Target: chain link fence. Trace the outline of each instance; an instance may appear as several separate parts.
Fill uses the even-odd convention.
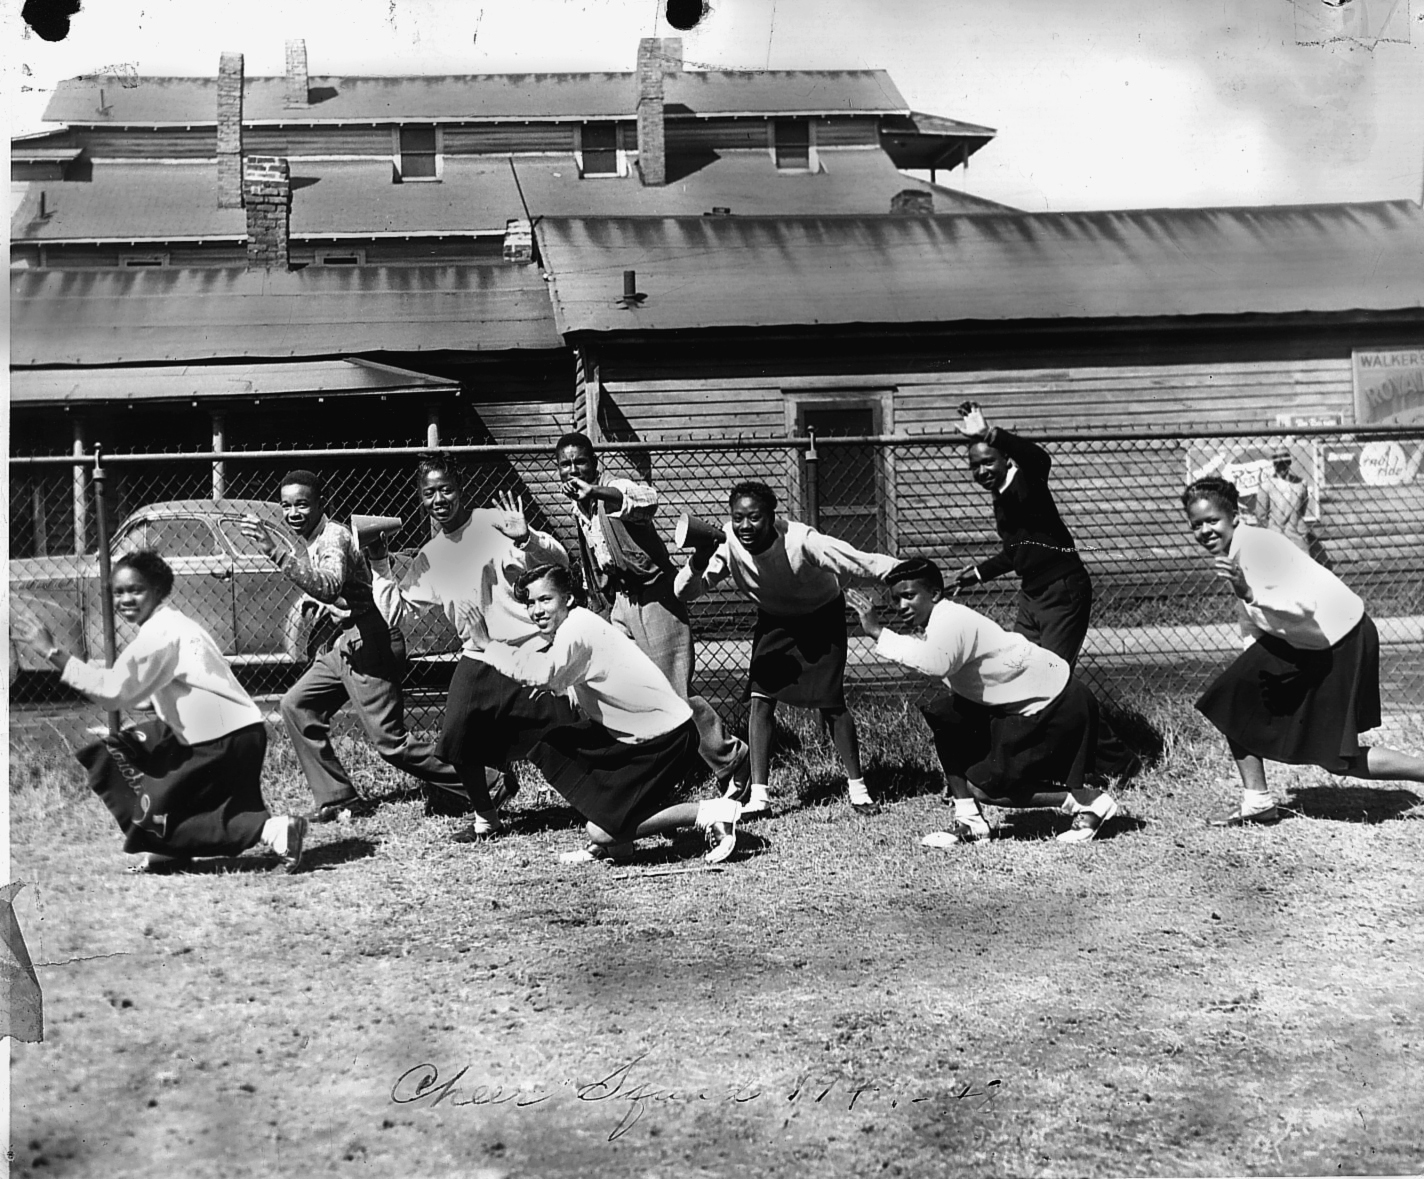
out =
[[[1095,584],[1093,620],[1078,669],[1101,697],[1128,707],[1157,693],[1180,699],[1183,707],[1239,646],[1233,601],[1186,530],[1179,495],[1190,478],[1221,472],[1239,483],[1248,520],[1257,481],[1271,473],[1274,450],[1285,444],[1307,493],[1311,553],[1362,595],[1381,632],[1383,693],[1388,710],[1419,711],[1424,698],[1424,429],[1304,430],[1290,434],[1037,436],[1053,458],[1051,487]],[[10,465],[11,607],[38,616],[69,651],[103,661],[108,594],[101,590],[100,531],[114,556],[140,547],[157,549],[176,571],[173,603],[210,629],[253,694],[274,700],[301,671],[310,629],[299,592],[240,532],[237,521],[247,511],[280,523],[277,495],[281,474],[293,467],[310,467],[325,479],[328,513],[345,522],[353,512],[403,518],[392,547],[413,552],[430,536],[415,493],[416,447],[213,453],[14,457]],[[968,478],[965,440],[956,436],[812,438],[607,445],[600,449],[601,476],[646,480],[659,488],[661,528],[669,541],[680,512],[720,523],[733,484],[754,478],[773,486],[785,512],[865,549],[937,559],[947,575],[998,550],[989,494]],[[469,502],[485,506],[502,490],[522,495],[530,520],[577,553],[576,526],[559,488],[551,440],[524,446],[449,447],[464,469]],[[720,588],[693,606],[699,643],[696,689],[716,701],[729,721],[740,723],[754,609],[730,590]],[[99,709],[68,692],[43,662],[11,645],[12,751],[59,733],[72,741],[108,723]],[[412,727],[436,727],[458,643],[439,618],[411,630],[407,710]],[[926,699],[936,686],[878,661],[853,625],[848,681],[853,698],[896,693]],[[1010,576],[961,592],[960,600],[1007,625],[1013,620],[1017,580]],[[120,649],[133,632],[117,619],[115,640]]]

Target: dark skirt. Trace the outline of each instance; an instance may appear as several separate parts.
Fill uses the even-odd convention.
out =
[[[1337,775],[1350,772],[1351,762],[1364,751],[1358,735],[1381,724],[1378,632],[1367,614],[1345,637],[1328,649],[1302,649],[1272,635],[1261,635],[1205,691],[1195,706],[1238,748],[1264,759],[1290,764],[1315,765]]]
[[[1024,716],[953,695],[936,701],[922,709],[933,735],[944,772],[963,777],[989,798],[1014,799],[1053,789],[1072,790],[1082,788],[1086,775],[1131,776],[1141,764],[1136,754],[1123,745],[1100,715],[1097,700],[1085,685],[1072,676],[1058,698],[1034,715]]]
[[[638,744],[620,742],[604,727],[588,719],[548,730],[529,756],[553,788],[587,820],[619,840],[632,839],[639,824],[677,802],[677,787],[691,774],[703,770],[696,726],[691,719],[671,732]]]
[[[261,795],[260,781],[267,740],[266,726],[259,722],[211,741],[189,746],[179,741],[171,728],[159,720],[128,728],[83,748],[75,755],[88,771],[90,787],[102,798],[125,836],[124,849],[129,852],[152,852],[178,857],[237,855],[257,843],[270,814]]]
[[[538,739],[553,726],[572,722],[575,715],[566,697],[527,687],[480,660],[463,657],[458,660],[448,692],[440,738],[435,749],[436,756],[455,766],[487,766],[499,769],[507,767],[512,760],[527,757]]]
[[[762,695],[790,705],[808,708],[844,708],[844,676],[847,654],[847,635],[844,596],[838,596],[835,600],[807,614],[793,617],[775,616],[759,611],[754,635],[747,696]]]

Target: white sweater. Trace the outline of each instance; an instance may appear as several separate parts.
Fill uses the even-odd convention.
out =
[[[189,746],[211,741],[264,720],[261,712],[238,682],[214,639],[201,625],[170,606],[160,605],[119,655],[113,668],[93,667],[71,656],[62,671],[62,681],[111,710],[127,709],[151,698],[158,718],[170,726],[180,740]]]
[[[514,596],[514,580],[527,569],[544,564],[568,565],[568,554],[555,538],[531,528],[526,546],[522,550],[493,526],[504,514],[493,509],[476,509],[464,525],[452,533],[440,532],[425,544],[398,583],[393,577],[388,558],[371,562],[374,596],[378,608],[391,625],[401,625],[407,609],[422,610],[442,608],[462,639],[464,656],[474,656],[482,647],[471,631],[472,616],[482,615],[491,639],[518,645],[538,635],[525,607]]]
[[[923,639],[883,630],[876,644],[877,653],[914,671],[942,680],[953,692],[977,703],[1006,708],[1021,715],[1034,715],[1062,694],[1071,673],[1065,660],[1018,634],[1006,631],[996,623],[966,606],[944,599],[933,607]]]
[[[1324,649],[1334,645],[1359,623],[1364,614],[1363,601],[1336,576],[1279,533],[1252,525],[1236,526],[1229,551],[1241,568],[1254,600],[1249,604],[1239,599],[1242,633],[1248,643],[1267,632],[1303,649]]]
[[[778,518],[775,523],[777,537],[767,549],[753,555],[736,537],[729,521],[724,527],[724,540],[712,556],[705,571],[699,575],[688,562],[675,580],[675,593],[686,601],[695,599],[729,575],[738,589],[767,614],[780,617],[802,616],[828,604],[840,596],[844,582],[878,583],[898,562],[897,558],[858,550],[845,542],[816,531],[804,523]]]
[[[557,692],[568,692],[581,711],[625,743],[640,743],[673,731],[692,717],[692,711],[649,657],[628,637],[588,609],[575,606],[558,629],[546,650],[533,643],[518,647],[493,642],[478,657],[520,683]]]

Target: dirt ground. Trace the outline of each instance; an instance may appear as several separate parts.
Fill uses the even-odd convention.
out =
[[[1323,773],[1277,772],[1294,814],[1274,829],[1209,830],[1201,819],[1234,800],[1224,749],[1196,729],[1168,732],[1166,759],[1121,796],[1132,816],[1112,837],[1070,848],[1048,839],[1063,821],[1038,812],[1001,813],[1000,840],[950,853],[920,848],[919,835],[947,823],[919,730],[892,714],[863,724],[873,787],[890,801],[882,816],[859,818],[841,799],[827,750],[806,730],[778,764],[773,817],[745,828],[738,854],[721,869],[702,869],[695,844],[655,842],[631,866],[560,866],[555,854],[581,843],[572,813],[534,783],[518,799],[515,834],[479,847],[448,842],[456,825],[392,794],[400,782],[351,743],[343,748],[367,792],[387,799],[371,817],[315,830],[306,871],[286,877],[258,852],[163,879],[127,877],[112,824],[62,755],[12,766],[12,878],[30,882],[16,904],[45,993],[46,1041],[13,1046],[12,1174],[41,1176],[599,1176],[1407,1174],[1424,1168],[1424,806],[1405,788],[1335,784]],[[266,789],[278,805],[305,805],[292,760],[274,741]],[[1406,717],[1391,736],[1424,748],[1424,725]]]

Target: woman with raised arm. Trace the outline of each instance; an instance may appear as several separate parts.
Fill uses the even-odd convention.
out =
[[[384,618],[397,627],[409,611],[442,609],[462,639],[462,651],[451,681],[436,756],[459,770],[476,819],[453,838],[460,843],[492,838],[504,830],[497,811],[517,786],[509,769],[511,761],[523,757],[546,728],[570,718],[567,703],[549,695],[537,696],[477,658],[488,637],[517,646],[535,639],[539,632],[514,594],[514,580],[529,567],[551,563],[568,565],[568,554],[554,537],[528,526],[522,500],[507,492],[497,497],[495,508],[473,509],[466,500],[462,473],[450,455],[435,453],[422,456],[417,471],[417,486],[422,506],[437,530],[399,580],[393,576],[385,543],[379,537],[367,546],[373,578],[373,596]],[[485,768],[505,769],[507,786],[491,796]]]
[[[805,524],[776,516],[776,494],[766,484],[748,480],[731,489],[723,542],[714,550],[696,551],[679,573],[675,592],[689,601],[727,577],[758,609],[749,674],[751,783],[743,817],[765,812],[768,802],[769,766],[775,711],[779,702],[819,710],[846,771],[850,805],[859,814],[875,814],[878,810],[863,781],[856,725],[844,699],[844,675],[847,653],[844,584],[855,581],[875,582],[897,563],[895,557],[862,552]]]
[[[1359,735],[1381,724],[1378,633],[1360,598],[1332,573],[1276,531],[1239,523],[1239,492],[1233,483],[1217,475],[1193,481],[1181,495],[1189,529],[1212,559],[1214,573],[1237,597],[1245,650],[1207,689],[1195,706],[1224,734],[1243,783],[1239,808],[1211,822],[1217,826],[1274,824],[1281,815],[1266,782],[1263,760],[1318,766],[1333,774],[1372,780],[1424,781],[1424,758],[1383,746],[1362,745]]]
[[[80,750],[76,756],[88,771],[90,787],[104,800],[124,835],[124,849],[142,856],[128,871],[139,873],[159,871],[197,857],[234,856],[263,841],[286,860],[288,873],[296,871],[301,862],[307,825],[305,818],[271,814],[263,800],[260,781],[267,740],[262,714],[237,680],[214,639],[202,626],[166,602],[175,582],[171,568],[155,553],[141,550],[121,557],[112,569],[111,590],[116,612],[139,631],[110,668],[92,667],[60,648],[45,625],[23,615],[12,623],[17,635],[60,672],[62,681],[109,710],[129,709],[150,700],[158,719],[114,733]]]
[[[687,775],[703,768],[692,710],[646,653],[616,627],[578,603],[573,579],[565,566],[547,565],[528,570],[517,580],[517,592],[544,641],[517,646],[486,640],[477,658],[521,685],[570,696],[581,714],[580,719],[548,729],[529,755],[548,781],[587,821],[588,847],[560,857],[566,863],[628,856],[636,839],[692,826],[705,832],[708,863],[724,861],[735,847],[735,825],[741,805],[727,797],[680,804],[674,794]]]

